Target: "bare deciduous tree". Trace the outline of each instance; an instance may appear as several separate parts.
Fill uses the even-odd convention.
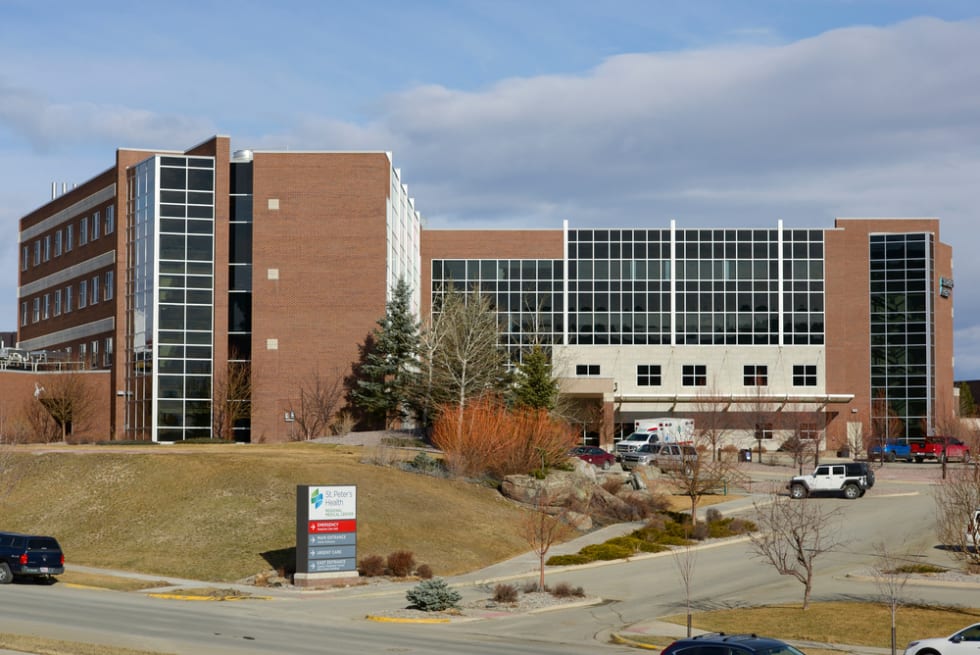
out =
[[[792,576],[804,586],[803,609],[807,610],[812,589],[815,562],[819,557],[841,545],[839,527],[836,523],[839,511],[825,511],[821,505],[807,499],[793,500],[786,496],[773,494],[768,504],[754,503],[758,531],[752,534],[751,541],[756,557],[772,565],[780,575]]]
[[[697,432],[705,446],[710,449],[712,461],[719,459],[719,451],[726,435],[732,428],[732,414],[727,411],[730,402],[722,398],[713,387],[699,396],[694,406],[694,419]]]
[[[539,573],[538,590],[545,590],[545,562],[547,554],[553,545],[566,539],[574,530],[565,520],[565,511],[553,516],[543,511],[541,492],[535,498],[534,509],[523,516],[520,528],[520,534],[538,557],[539,563]]]
[[[672,551],[672,555],[680,577],[685,590],[686,616],[687,636],[689,639],[692,635],[692,622],[691,599],[693,580],[697,556],[697,552],[690,543],[682,547],[677,548]]]
[[[884,389],[879,389],[875,392],[872,402],[871,435],[872,444],[879,448],[881,467],[885,464],[884,447],[887,441],[903,435],[905,431],[904,423],[888,402]]]
[[[294,438],[308,440],[323,436],[326,432],[344,396],[343,377],[340,373],[331,376],[323,375],[318,369],[314,369],[309,375],[298,384],[298,399],[295,404],[290,403],[290,412],[298,429]]]
[[[36,428],[43,430],[42,435],[47,442],[56,439],[58,434],[63,442],[72,434],[85,429],[87,423],[96,407],[97,399],[94,389],[85,374],[74,370],[70,370],[44,376],[43,383],[36,383],[35,392],[35,401],[29,408],[27,413],[28,419]],[[42,406],[56,424],[53,434],[41,415],[35,409],[38,405]]]
[[[908,554],[898,554],[888,549],[887,545],[883,543],[877,543],[874,547],[876,554],[876,560],[872,573],[884,604],[889,607],[891,622],[891,654],[896,655],[897,644],[896,639],[897,609],[903,602],[903,592],[910,575],[909,570],[902,565],[910,558]]]
[[[773,439],[778,415],[775,407],[766,391],[766,386],[760,383],[754,386],[750,397],[741,403],[740,412],[746,427],[752,431],[757,443],[758,462],[762,464],[763,442]]]
[[[233,357],[225,369],[214,376],[212,391],[213,396],[212,415],[212,437],[228,440],[233,439],[233,430],[236,422],[249,417],[251,412],[251,368],[249,362],[243,361],[235,361]]]
[[[670,480],[679,495],[687,496],[690,501],[692,526],[697,525],[697,508],[703,496],[716,492],[726,486],[728,480],[736,476],[736,462],[726,458],[711,459],[707,452],[709,442],[707,436],[697,435],[692,445],[696,454],[684,455],[681,464],[674,463],[664,471],[665,477]]]
[[[980,506],[980,468],[973,466],[968,468],[952,469],[946,479],[942,480],[935,488],[937,531],[941,543],[951,548],[954,556],[973,565],[980,565],[980,550],[976,547],[980,542],[980,526],[971,521],[974,513]]]

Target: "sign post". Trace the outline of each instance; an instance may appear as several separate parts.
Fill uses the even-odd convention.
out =
[[[297,485],[296,535],[296,571],[293,582],[298,586],[314,586],[318,580],[357,577],[356,537],[356,486],[318,485]]]

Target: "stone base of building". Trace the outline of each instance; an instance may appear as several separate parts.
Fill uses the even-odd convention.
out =
[[[316,588],[341,586],[359,584],[359,574],[355,571],[338,571],[336,572],[302,573],[295,573],[293,577],[293,585],[299,588]]]

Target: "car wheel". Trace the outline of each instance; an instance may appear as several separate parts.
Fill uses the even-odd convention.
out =
[[[971,460],[971,455],[969,451],[966,451],[963,456],[963,460],[962,458],[963,463],[969,463]]]
[[[924,458],[922,457],[915,457],[915,462],[918,463],[922,463],[924,460]]]
[[[795,499],[801,499],[806,497],[807,491],[803,484],[793,484],[790,489],[790,496]]]
[[[948,462],[948,458],[946,454],[941,454],[938,459],[938,460],[940,464],[944,464]]]
[[[936,650],[930,649],[924,649],[918,652],[914,655],[940,655]]]
[[[0,584],[10,584],[13,580],[13,575],[10,569],[8,564],[5,562],[0,562]]]
[[[607,460],[605,460],[602,464],[601,468],[603,469],[601,470],[607,470],[611,467],[611,463]]]
[[[850,499],[854,499],[859,498],[861,494],[860,489],[857,485],[852,484],[848,484],[843,489],[845,498]]]
[[[889,462],[893,462],[896,460],[896,456],[894,452],[890,452],[886,454],[886,460]]]

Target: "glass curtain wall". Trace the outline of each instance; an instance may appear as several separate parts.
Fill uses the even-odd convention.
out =
[[[214,262],[214,158],[178,156],[155,156],[130,170],[127,290],[127,428],[137,438],[150,438],[156,441],[172,441],[211,436],[211,412]]]
[[[252,340],[252,293],[253,197],[252,192],[253,162],[231,162],[230,191],[229,304],[228,333],[229,380],[241,378],[241,372],[250,370]],[[239,417],[232,427],[234,441],[250,442],[251,429],[250,417]],[[230,398],[230,402],[251,402],[249,398]],[[231,367],[239,367],[237,376],[231,373]],[[247,388],[238,388],[238,392],[247,393]],[[233,394],[236,389],[229,389]]]
[[[935,376],[934,361],[935,356],[933,302],[931,284],[934,267],[934,245],[932,235],[927,233],[870,235],[870,303],[872,423],[887,433],[882,436],[897,438],[924,436],[934,429]]]

